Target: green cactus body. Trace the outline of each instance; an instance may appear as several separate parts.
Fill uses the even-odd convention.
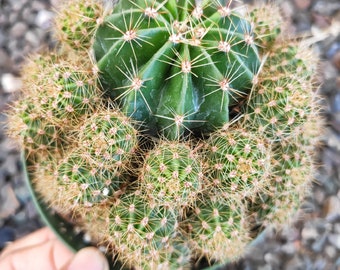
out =
[[[206,143],[206,158],[209,174],[208,178],[210,182],[207,184],[213,186],[221,192],[229,194],[239,194],[243,197],[253,197],[257,191],[265,190],[268,183],[267,179],[269,174],[271,151],[265,140],[258,138],[253,134],[241,129],[232,129],[234,130],[221,131],[213,133]]]
[[[312,179],[313,163],[313,159],[311,151],[303,145],[303,140],[302,135],[293,135],[290,139],[274,143],[272,161],[271,183],[268,187],[268,192],[263,192],[258,195],[256,199],[250,202],[250,211],[254,217],[256,223],[262,225],[275,224],[277,225],[290,222],[294,215],[298,210],[301,202],[309,191],[311,183],[305,179]]]
[[[75,124],[79,121],[79,117],[94,109],[99,97],[99,92],[96,84],[96,79],[94,79],[92,73],[78,66],[67,66],[63,64],[53,64],[54,72],[50,82],[52,86],[48,93],[51,95],[47,105],[51,109],[52,115],[55,119],[62,120],[68,119]]]
[[[93,204],[106,202],[109,198],[113,196],[115,192],[120,190],[121,185],[125,183],[126,181],[120,173],[114,170],[109,170],[91,162],[91,158],[76,149],[67,155],[58,165],[56,172],[56,176],[60,186],[64,186],[69,200],[73,202],[75,206],[77,204],[91,207]]]
[[[11,136],[17,138],[22,146],[27,152],[28,155],[41,153],[46,153],[55,154],[56,150],[61,144],[61,132],[59,128],[47,120],[44,111],[39,110],[36,105],[36,100],[32,99],[28,99],[26,100],[18,100],[14,106],[14,111],[9,116],[12,126],[8,131]]]
[[[255,42],[259,46],[260,50],[268,51],[268,50],[275,42],[280,35],[280,33],[284,32],[284,27],[285,21],[284,23],[279,7],[276,5],[271,3],[267,3],[259,6],[254,6],[250,12],[250,16],[252,21],[254,25],[254,31],[256,38]]]
[[[190,149],[190,147],[183,143],[173,143],[164,141],[147,154],[140,177],[140,188],[149,199],[159,205],[164,205],[174,209],[178,209],[189,206],[195,201],[197,194],[202,190],[202,184],[203,172],[201,162],[198,157],[197,153]]]
[[[72,52],[69,52],[58,55],[53,54],[37,56],[33,57],[25,70],[26,73],[24,77],[25,93],[35,100],[35,107],[44,113],[44,117],[51,123],[61,127],[67,125],[77,125],[80,117],[92,111],[100,98],[100,91],[98,87],[97,76],[93,71],[91,64],[84,62],[80,62]]]
[[[317,108],[313,91],[312,75],[315,71],[315,64],[308,59],[308,50],[295,43],[279,44],[274,47],[269,55],[264,64],[264,71],[258,76],[258,84],[254,87],[244,111],[246,112],[246,124],[258,129],[253,132],[264,132],[268,138],[275,140],[288,136],[307,121],[308,115],[315,114]],[[307,55],[301,55],[303,51]]]
[[[129,265],[139,267],[141,263],[142,257],[147,258],[151,256],[157,256],[158,252],[167,247],[172,238],[176,235],[177,227],[177,213],[172,210],[165,207],[155,205],[151,205],[141,196],[137,193],[133,193],[123,194],[115,203],[111,208],[110,215],[109,235],[118,253],[118,258],[125,262]]]
[[[119,170],[121,171],[125,169],[127,164],[130,160],[133,153],[137,149],[138,145],[137,132],[131,123],[130,119],[120,112],[109,108],[100,110],[100,112],[92,114],[92,116],[85,120],[80,129],[79,137],[80,147],[91,157],[92,161],[96,163],[100,166],[108,168],[112,170]]]
[[[209,261],[224,262],[222,261],[238,258],[244,251],[245,246],[250,240],[247,230],[244,225],[244,213],[241,204],[231,198],[224,198],[224,196],[220,194],[205,194],[204,200],[198,200],[195,210],[189,218],[188,222],[194,247],[199,255],[204,254]]]
[[[229,109],[250,91],[252,80],[259,67],[259,59],[253,38],[250,23],[233,12],[224,1],[205,1],[200,5],[196,5],[194,1],[175,0],[163,1],[138,0],[140,1],[120,1],[115,7],[111,15],[107,16],[102,24],[97,30],[93,47],[98,66],[101,73],[101,81],[108,95],[118,102],[124,113],[144,123],[151,133],[161,133],[169,139],[177,139],[191,132],[207,133],[221,126],[229,120]]]
[[[191,264],[192,252],[189,244],[186,238],[177,237],[176,239],[172,239],[169,241],[169,245],[165,246],[165,248],[160,249],[153,255],[151,254],[142,258],[141,269],[174,269],[182,270],[187,269],[192,269]]]
[[[85,1],[80,1],[76,2],[64,1],[59,8],[59,11],[55,20],[55,25],[57,30],[56,34],[59,40],[66,43],[71,47],[76,50],[85,50],[90,48],[93,34],[97,26],[98,20],[100,20],[100,16],[102,15],[103,8],[101,4],[96,0],[87,0]]]

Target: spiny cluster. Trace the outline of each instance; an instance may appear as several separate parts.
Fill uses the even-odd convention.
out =
[[[232,1],[154,0],[121,1],[109,12],[94,0],[78,0],[63,4],[55,23],[60,44],[55,52],[32,57],[23,70],[24,88],[22,94],[9,113],[9,133],[21,143],[30,164],[30,175],[35,188],[49,205],[64,216],[72,216],[77,224],[89,234],[98,246],[104,246],[115,262],[134,269],[189,269],[203,257],[211,264],[237,259],[252,239],[251,234],[254,228],[283,224],[293,217],[308,190],[314,167],[313,152],[318,142],[322,123],[318,110],[315,80],[316,60],[311,50],[294,39],[285,40],[286,28],[276,5],[254,6],[246,16],[234,9]]]
[[[56,35],[59,40],[67,44],[76,50],[82,50],[91,48],[92,37],[97,27],[97,24],[100,23],[101,17],[103,13],[103,6],[100,2],[96,0],[76,1],[73,5],[69,5],[68,1],[63,0],[58,6],[56,10],[57,14],[57,17],[55,21]]]
[[[40,151],[47,151],[54,154],[58,147],[65,147],[66,139],[66,133],[76,125],[85,114],[91,113],[97,104],[100,97],[100,91],[98,87],[97,77],[92,71],[92,67],[89,63],[83,62],[71,53],[61,52],[34,56],[30,59],[24,68],[23,75],[24,88],[21,94],[21,98],[13,104],[13,108],[9,115],[9,132],[13,138],[17,138],[21,143],[22,148],[28,152],[34,154]]]
[[[174,206],[178,209],[192,205],[193,201],[195,201],[197,194],[202,188],[203,169],[198,154],[187,145],[183,143],[170,143],[165,141],[158,144],[156,148],[146,155],[140,177],[139,181],[140,185],[139,189],[147,196],[150,201],[154,201],[157,205]]]

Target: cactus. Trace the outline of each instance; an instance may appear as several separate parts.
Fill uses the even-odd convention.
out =
[[[132,125],[131,121],[120,112],[112,109],[102,109],[98,112],[94,113],[90,118],[86,119],[80,128],[79,137],[78,139],[81,145],[82,151],[88,154],[92,161],[100,167],[104,167],[116,170],[124,170],[132,155],[136,150],[138,146],[137,131]]]
[[[55,20],[55,27],[58,31],[55,31],[58,40],[76,50],[88,50],[91,46],[91,40],[94,32],[95,32],[97,25],[100,21],[100,17],[103,13],[103,6],[98,1],[94,0],[90,0],[86,1],[76,2],[71,5],[66,1],[62,1],[57,8],[57,17]]]
[[[55,24],[58,43],[54,51],[31,57],[23,69],[24,88],[22,94],[9,111],[8,132],[25,150],[31,180],[41,199],[56,211],[89,234],[92,240],[112,257],[112,268],[118,260],[121,265],[136,269],[189,269],[205,258],[210,265],[238,259],[257,232],[274,223],[275,227],[290,221],[297,212],[302,199],[308,192],[315,168],[313,154],[318,144],[323,121],[319,113],[316,79],[317,58],[311,49],[294,38],[287,39],[287,29],[278,7],[272,4],[251,7],[248,13],[232,1],[216,0],[195,1],[191,0],[121,0],[110,9],[93,0],[75,0],[62,3]]]
[[[163,205],[175,209],[179,209],[183,207],[188,207],[194,203],[198,193],[202,190],[202,186],[203,170],[201,162],[197,153],[188,146],[182,143],[173,143],[165,141],[160,143],[157,147],[147,154],[144,162],[139,181],[140,189],[150,201],[154,201],[158,205]]]
[[[222,262],[228,260],[234,260],[240,257],[243,252],[249,240],[249,234],[248,230],[245,226],[245,216],[243,206],[234,198],[225,198],[222,194],[216,193],[214,194],[208,193],[197,204],[194,210],[187,220],[195,253],[199,256],[205,255],[210,262],[214,261],[218,261]]]
[[[139,266],[141,257],[148,257],[157,256],[157,251],[164,249],[175,235],[178,224],[176,212],[163,206],[147,204],[147,201],[136,192],[129,194],[125,194],[113,204],[110,213],[110,217],[109,234],[121,260],[126,262],[131,266]]]
[[[101,72],[101,79],[107,94],[119,104],[123,112],[135,119],[144,123],[150,129],[155,128],[169,139],[176,139],[193,132],[206,134],[229,121],[229,109],[239,102],[241,98],[249,93],[252,80],[259,67],[259,57],[254,43],[252,30],[248,21],[235,14],[216,0],[210,6],[208,0],[196,5],[195,1],[120,1],[110,15],[106,17],[102,25],[97,30],[93,47],[98,67]],[[154,129],[148,132],[155,133]]]
[[[207,185],[226,193],[231,194],[237,193],[243,197],[253,197],[255,193],[266,188],[268,184],[268,176],[270,172],[270,168],[269,164],[271,155],[271,149],[267,146],[268,142],[262,138],[257,138],[253,134],[236,128],[230,131],[219,131],[212,134],[206,143],[206,150],[205,155],[209,173],[207,177],[211,180]]]

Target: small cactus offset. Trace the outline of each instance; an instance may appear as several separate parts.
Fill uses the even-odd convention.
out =
[[[293,219],[312,182],[315,168],[314,154],[319,141],[322,122],[319,112],[316,77],[318,59],[310,47],[292,37],[287,38],[287,27],[278,7],[273,4],[248,7],[224,0],[121,0],[112,6],[92,0],[64,1],[60,7],[54,25],[58,42],[54,52],[31,56],[23,70],[24,89],[8,113],[8,133],[19,142],[27,159],[29,173],[33,186],[46,204],[89,234],[94,243],[104,249],[112,259],[112,267],[119,265],[133,269],[188,269],[199,266],[202,260],[212,264],[218,264],[239,258],[258,232],[269,226],[279,226]]]
[[[202,162],[199,158],[198,154],[193,151],[189,146],[178,142],[173,143],[165,141],[161,143],[147,155],[141,172],[139,181],[140,189],[150,201],[155,201],[156,204],[160,205],[164,205],[171,208],[178,209],[192,205],[195,201],[198,193],[202,190],[203,171]]]

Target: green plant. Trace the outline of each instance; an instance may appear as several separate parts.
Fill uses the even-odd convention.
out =
[[[318,143],[322,121],[319,112],[316,80],[317,58],[311,49],[292,38],[286,39],[286,27],[277,7],[273,5],[250,7],[248,12],[230,1],[214,0],[195,1],[191,0],[154,0],[120,1],[109,10],[97,2],[89,0],[78,0],[63,4],[56,19],[56,30],[59,43],[55,51],[32,57],[23,70],[24,90],[9,112],[8,133],[19,141],[28,159],[31,180],[35,188],[47,204],[87,232],[97,244],[105,247],[106,252],[125,266],[137,269],[187,269],[204,257],[210,264],[221,263],[239,258],[253,238],[252,232],[258,227],[262,229],[271,224],[279,226],[292,218],[308,190],[314,171],[313,153]]]
[[[151,133],[161,133],[169,139],[178,139],[194,131],[205,134],[221,126],[229,121],[229,109],[249,93],[253,77],[257,73],[260,61],[249,21],[234,13],[220,1],[204,1],[198,5],[193,1],[142,1],[121,1],[115,6],[111,15],[107,16],[97,30],[93,47],[103,86],[106,94],[115,99],[124,113],[143,123]]]

